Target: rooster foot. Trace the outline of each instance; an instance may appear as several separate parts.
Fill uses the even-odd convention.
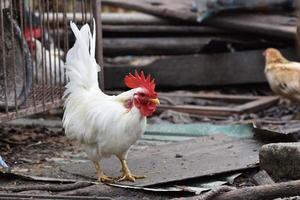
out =
[[[102,175],[98,177],[98,181],[105,183],[112,182],[115,180],[111,177],[109,177],[105,175]]]
[[[130,173],[124,173],[123,176],[116,180],[119,182],[122,181],[128,181],[133,182],[137,179],[142,179],[146,177],[147,176],[140,176],[134,175],[129,172]]]

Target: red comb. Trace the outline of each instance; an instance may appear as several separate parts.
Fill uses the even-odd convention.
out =
[[[156,95],[155,88],[155,83],[153,78],[151,81],[151,77],[149,74],[146,78],[142,70],[139,75],[136,69],[135,72],[135,73],[133,76],[130,72],[129,74],[125,76],[124,81],[125,85],[130,88],[136,88],[140,87],[145,88],[153,95]]]

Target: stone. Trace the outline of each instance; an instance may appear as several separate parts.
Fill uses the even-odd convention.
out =
[[[273,178],[278,179],[283,178],[296,179],[300,179],[300,142],[292,142],[288,143],[273,143],[267,144],[262,146],[259,153],[259,157],[261,169],[266,170]]]

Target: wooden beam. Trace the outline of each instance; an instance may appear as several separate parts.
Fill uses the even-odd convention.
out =
[[[295,22],[296,18],[292,16],[273,14],[265,15],[267,14],[245,13],[227,13],[225,14],[221,14],[211,18],[207,20],[204,24],[207,25],[225,29],[230,30],[240,31],[244,32],[253,33],[289,39],[296,39],[296,24]]]
[[[209,37],[173,37],[165,38],[159,37],[161,38],[107,38],[103,40],[104,56],[111,56],[134,55],[165,55],[196,54],[200,52],[204,46],[208,45],[213,38]]]
[[[151,74],[156,80],[158,88],[173,87],[182,87],[193,86],[197,87],[222,85],[243,84],[265,83],[266,79],[264,73],[265,62],[262,54],[263,50],[258,50],[256,51],[248,51],[229,53],[212,54],[206,55],[172,56],[159,58],[149,64],[142,66],[136,66],[120,64],[121,65],[115,64],[113,65],[109,64],[105,64],[104,71],[106,79],[105,84],[107,89],[126,88],[122,81],[125,75],[136,70],[134,69],[142,70],[147,74]],[[289,60],[297,60],[297,56],[294,50],[282,50],[282,52]]]
[[[188,105],[168,105],[162,104],[158,106],[158,111],[171,110],[172,110],[185,113],[194,114],[204,116],[230,116],[234,114],[240,114],[258,111],[260,110],[271,106],[278,102],[279,98],[277,97],[264,97],[256,96],[255,99],[251,99],[247,102],[242,103],[241,105],[229,107],[225,106],[210,106]],[[230,96],[227,100],[227,102],[230,102]],[[222,95],[224,100],[225,99],[227,99],[223,97],[227,95]],[[218,95],[215,95],[217,100]],[[184,98],[183,96],[182,99]],[[245,99],[240,99],[243,100]]]
[[[300,180],[295,180],[297,181],[293,181],[277,183],[265,185],[249,187],[246,187],[238,189],[223,193],[213,198],[215,200],[267,200],[271,200],[282,197],[291,197],[300,195]]]
[[[196,12],[192,12],[192,8],[194,1],[195,0],[184,0],[186,1],[178,0],[166,0],[162,1],[152,0],[138,0],[140,1],[132,0],[102,0],[103,5],[109,5],[123,8],[131,10],[134,10],[151,14],[175,20],[181,20],[193,22],[196,22],[197,15]]]
[[[104,32],[123,33],[133,33],[131,32],[138,33],[178,33],[189,34],[193,33],[206,34],[216,34],[229,33],[228,31],[224,31],[224,30],[211,27],[204,26],[184,25],[134,25],[103,25],[103,30]]]

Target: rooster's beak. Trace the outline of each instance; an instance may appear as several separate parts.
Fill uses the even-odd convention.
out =
[[[160,104],[160,102],[158,98],[154,98],[156,99],[149,99],[149,101],[155,104]]]

